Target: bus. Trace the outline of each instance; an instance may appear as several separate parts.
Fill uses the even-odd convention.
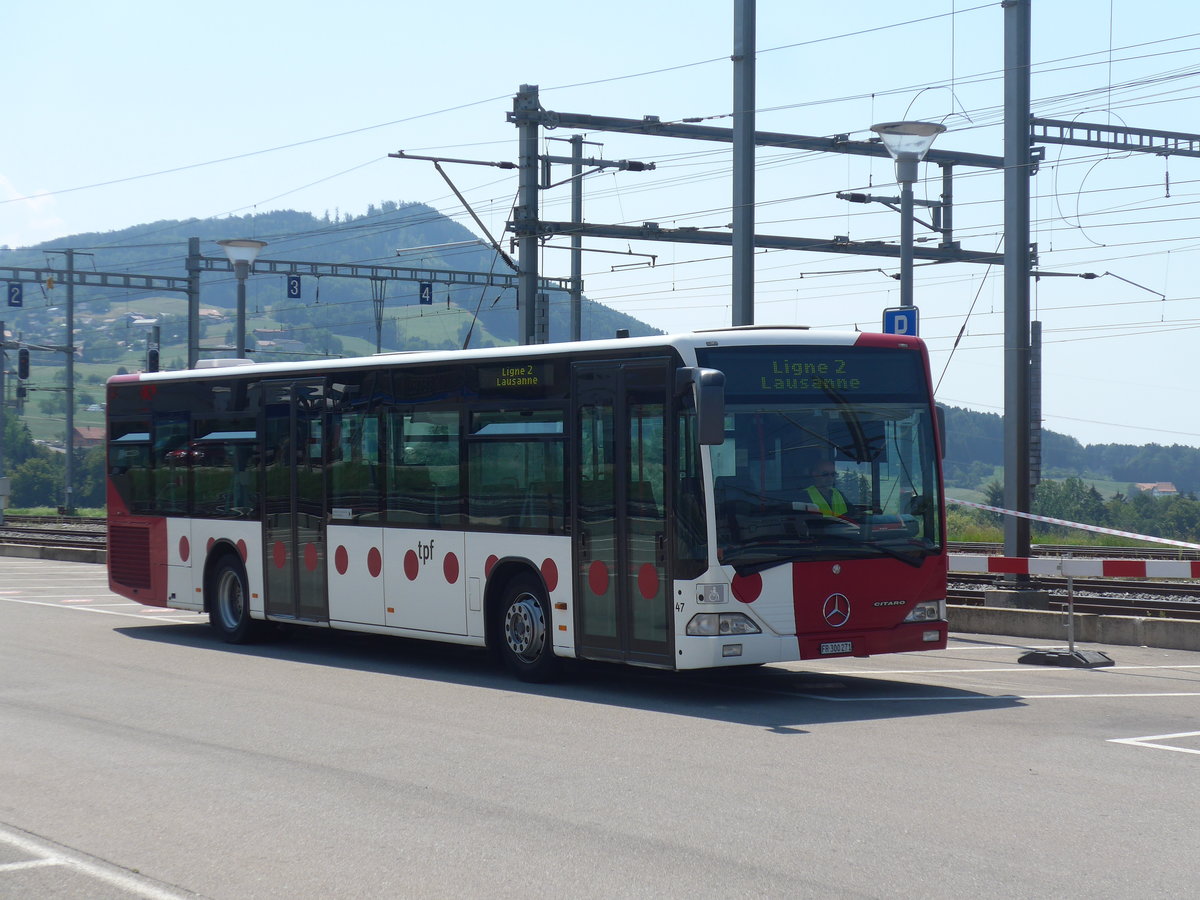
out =
[[[925,346],[918,337],[754,326],[676,335],[453,351],[410,352],[317,362],[203,361],[193,370],[119,375],[107,382],[108,573],[112,591],[145,604],[206,613],[220,639],[241,644],[282,622],[488,647],[522,680],[549,681],[573,657],[682,671],[945,648],[947,565],[939,424]],[[809,473],[821,467],[839,497],[833,509],[816,501]]]

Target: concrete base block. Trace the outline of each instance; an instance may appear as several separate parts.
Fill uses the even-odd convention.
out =
[[[51,547],[35,545],[0,544],[0,556],[30,559],[45,559],[61,561],[95,563],[104,564],[106,560],[106,551],[85,548]]]
[[[1075,639],[1080,642],[1113,645],[1140,646],[1200,651],[1200,621],[1130,616],[1113,616],[1077,613],[1074,618]],[[948,614],[951,632],[1001,635],[1067,642],[1067,617],[1065,613],[1022,609],[967,606],[950,606]]]
[[[1050,596],[1048,592],[1028,589],[994,589],[984,591],[984,606],[991,608],[1005,608],[1035,610],[1048,610]]]

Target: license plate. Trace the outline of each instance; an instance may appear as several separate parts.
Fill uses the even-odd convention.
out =
[[[819,650],[820,654],[825,655],[848,653],[852,652],[852,642],[848,641],[842,642],[829,642],[820,644]]]

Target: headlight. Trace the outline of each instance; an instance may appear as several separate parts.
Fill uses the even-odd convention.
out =
[[[902,622],[906,623],[940,621],[946,619],[946,608],[944,599],[927,601],[916,604]]]
[[[711,636],[761,633],[761,629],[747,616],[742,613],[702,613],[692,617],[686,628],[686,634],[690,636]]]

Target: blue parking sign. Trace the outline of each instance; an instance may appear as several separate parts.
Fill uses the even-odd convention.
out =
[[[917,336],[919,326],[919,314],[915,306],[884,309],[883,315],[883,332],[892,334]]]

